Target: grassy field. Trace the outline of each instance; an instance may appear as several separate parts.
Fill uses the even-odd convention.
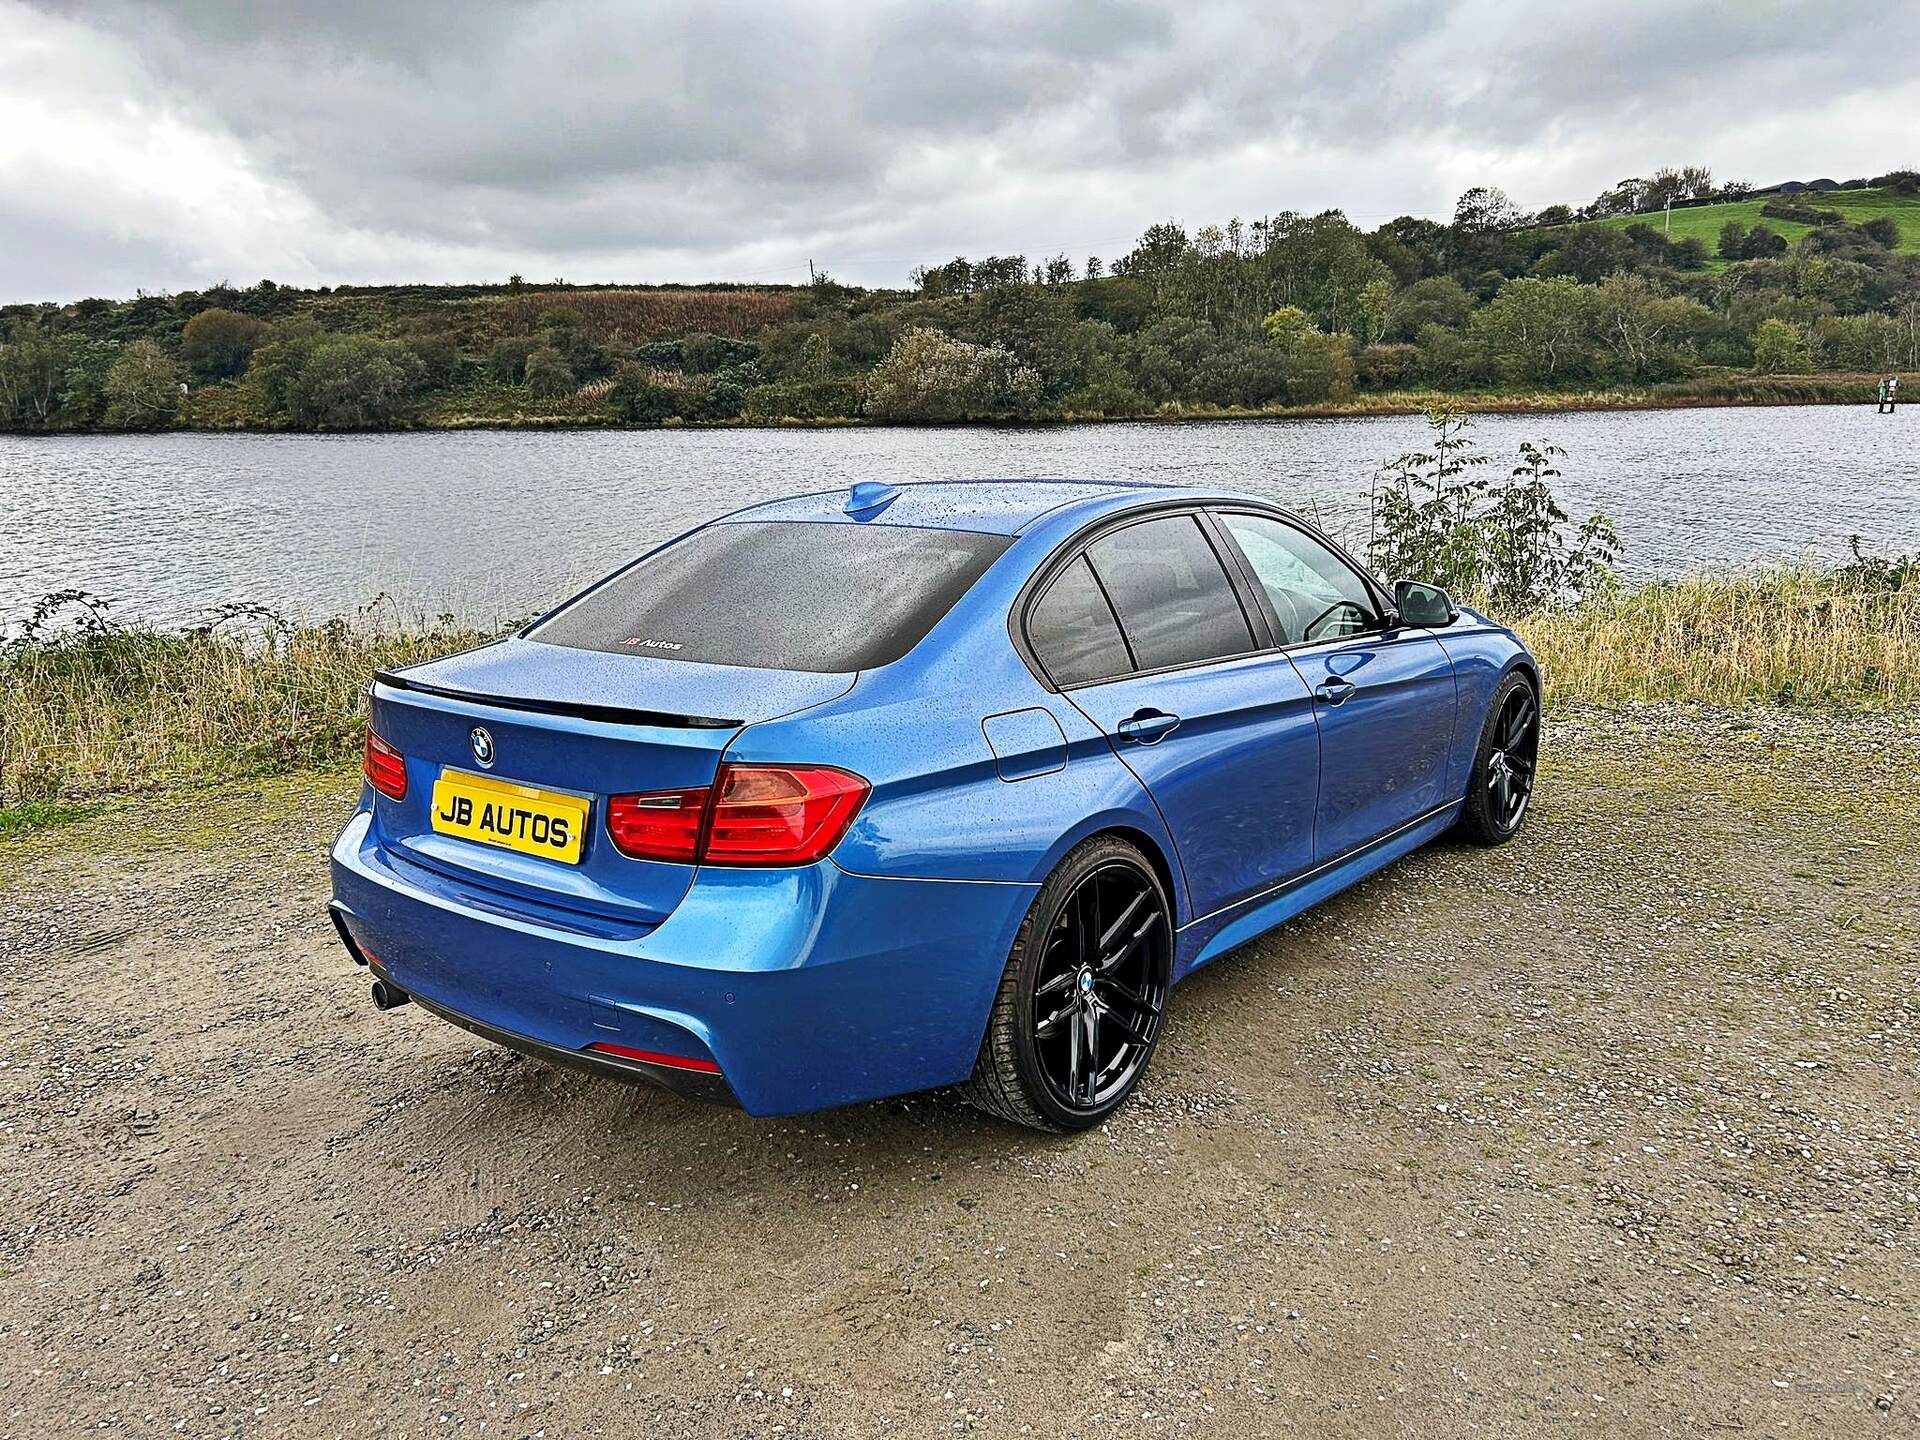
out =
[[[1726,264],[1715,253],[1721,229],[1730,219],[1751,228],[1762,223],[1793,243],[1814,227],[1762,215],[1762,206],[1774,198],[1791,198],[1815,208],[1837,212],[1854,225],[1883,216],[1894,219],[1901,231],[1900,253],[1920,253],[1920,196],[1898,195],[1889,190],[1869,188],[1820,194],[1810,192],[1794,197],[1757,197],[1736,202],[1672,210],[1670,237],[1676,240],[1697,236],[1709,249],[1709,269],[1724,269]],[[1661,231],[1666,217],[1657,213],[1616,217],[1602,223],[1620,228],[1644,222]]]
[[[354,763],[360,746],[368,679],[374,669],[468,648],[487,636],[448,624],[384,632],[337,622],[250,635],[182,634],[130,628],[0,649],[0,834],[48,828],[87,817],[102,797]],[[1920,565],[1871,563],[1833,572],[1786,569],[1650,585],[1564,611],[1523,618],[1517,627],[1543,661],[1550,707],[1668,699],[1716,704],[1779,703],[1857,709],[1920,703]]]

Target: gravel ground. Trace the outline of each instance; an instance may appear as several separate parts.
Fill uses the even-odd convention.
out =
[[[1920,1434],[1920,900],[1907,876],[1920,843],[1920,714],[1851,719],[1648,708],[1560,717],[1536,814],[1520,842],[1492,853],[1441,843],[1195,977],[1177,993],[1165,1042],[1139,1098],[1096,1133],[1057,1141],[1002,1127],[940,1094],[772,1122],[550,1068],[490,1047],[414,1008],[380,1016],[323,919],[325,843],[350,802],[351,777],[310,777],[130,802],[108,815],[0,849],[0,1433],[409,1436],[1108,1435]]]

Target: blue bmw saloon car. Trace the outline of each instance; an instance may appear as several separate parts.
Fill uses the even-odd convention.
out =
[[[776,1115],[950,1085],[1006,1119],[1060,1132],[1094,1125],[1124,1101],[1151,1060],[1179,979],[1447,830],[1493,845],[1514,836],[1528,812],[1540,739],[1539,671],[1514,634],[1416,581],[1387,587],[1300,517],[1246,496],[1130,484],[1034,480],[881,485],[782,499],[721,517],[653,550],[512,635],[466,653],[378,675],[372,687],[363,798],[332,852],[333,921],[383,1009],[413,1001],[479,1036],[538,1056]]]

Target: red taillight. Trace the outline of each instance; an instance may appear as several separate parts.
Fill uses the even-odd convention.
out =
[[[810,863],[827,854],[843,836],[871,789],[866,781],[845,771],[824,767],[775,767],[723,765],[716,783],[718,795],[703,853],[706,863],[741,865],[784,865]]]
[[[365,776],[376,791],[394,800],[403,800],[407,792],[407,773],[404,757],[369,727],[366,732],[363,766]]]
[[[608,806],[608,830],[616,849],[634,858],[742,866],[780,866],[812,863],[831,851],[847,831],[871,787],[857,775],[828,767],[727,765],[722,766],[713,787],[612,797]]]
[[[693,863],[697,857],[709,792],[704,788],[610,797],[607,809],[607,826],[613,845],[622,853],[632,858]]]

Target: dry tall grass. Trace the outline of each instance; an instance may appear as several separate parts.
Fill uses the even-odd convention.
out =
[[[1574,701],[1601,703],[1626,699],[1671,699],[1719,704],[1765,701],[1808,704],[1876,705],[1920,701],[1920,577],[1901,587],[1861,575],[1856,567],[1837,572],[1797,569],[1687,579],[1637,588],[1566,611],[1536,615],[1520,622],[1517,629],[1542,661],[1550,703]]]
[[[245,637],[120,630],[0,649],[0,806],[148,789],[178,782],[284,771],[351,760],[360,747],[367,687],[373,670],[467,648],[487,636],[442,626],[389,634],[335,622]]]
[[[537,327],[541,316],[554,307],[578,313],[583,330],[601,341],[618,333],[630,342],[699,332],[742,339],[786,317],[795,303],[790,293],[752,290],[580,290],[534,292],[500,302],[500,327],[503,333],[526,333]]]

